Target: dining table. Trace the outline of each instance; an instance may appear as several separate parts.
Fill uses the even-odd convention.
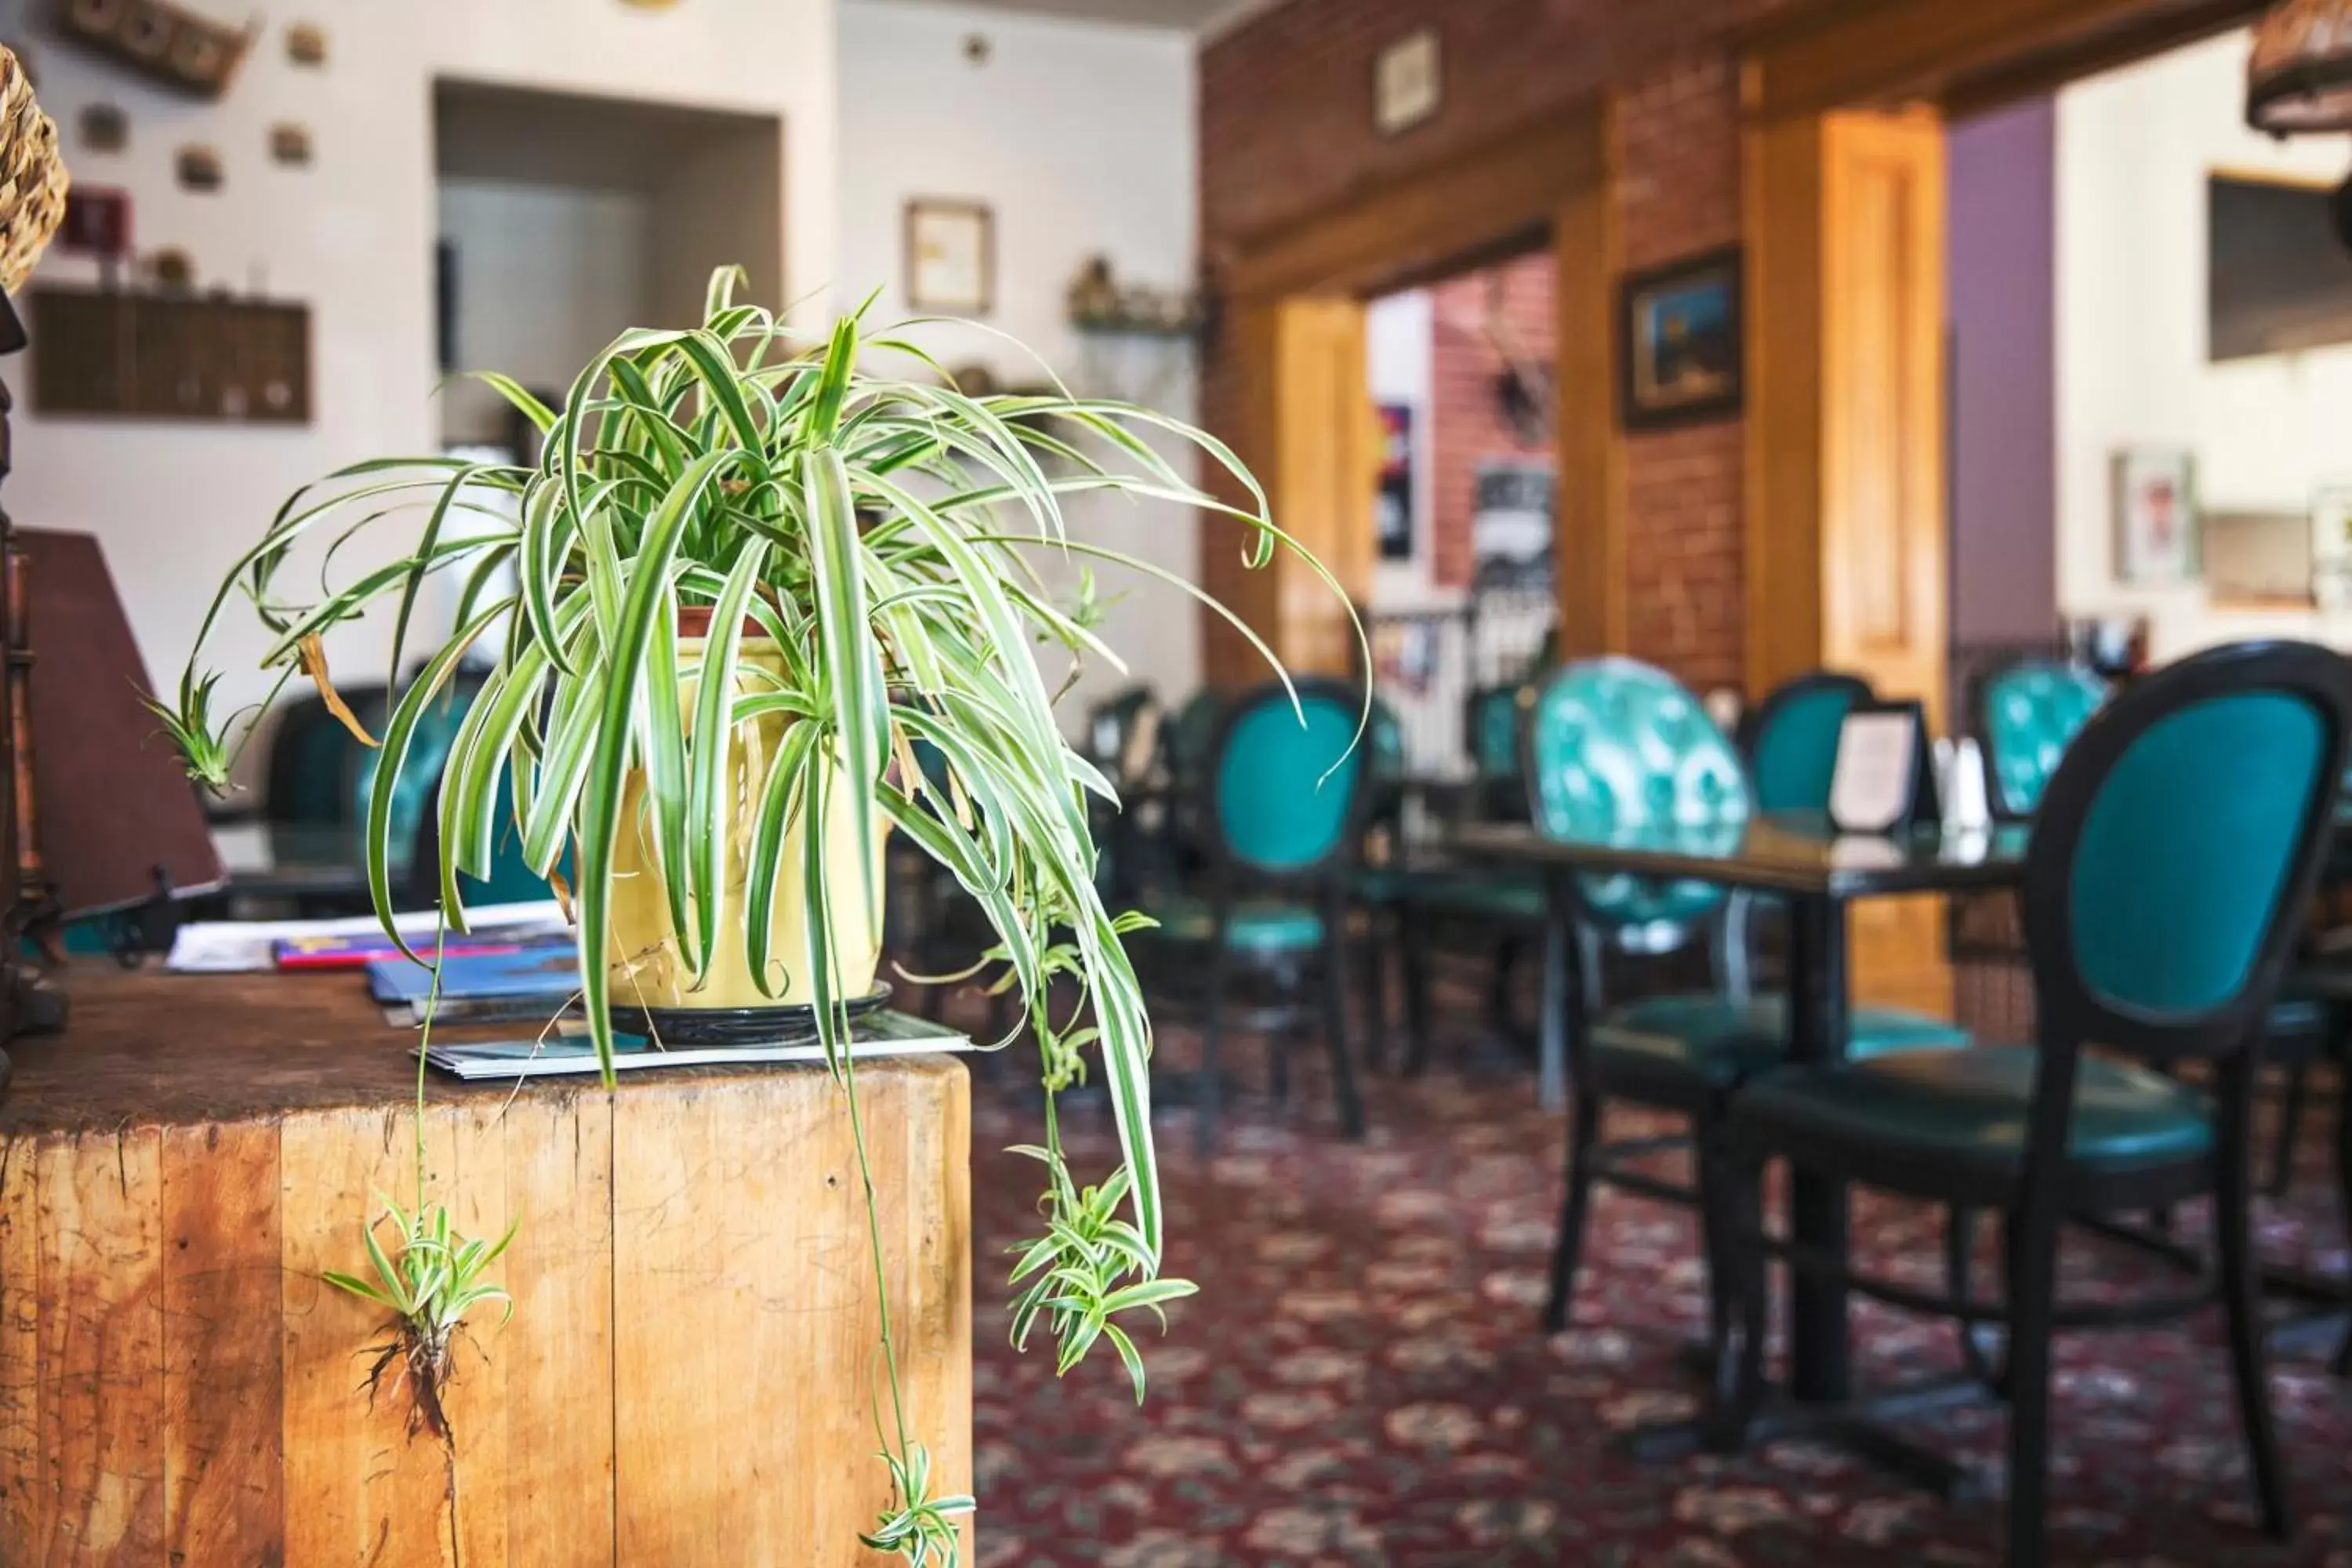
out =
[[[1551,900],[1540,1069],[1548,1089],[1565,1085],[1567,1021],[1579,1007],[1580,965],[1570,961],[1576,882],[1586,876],[1630,875],[1668,882],[1695,881],[1774,897],[1786,908],[1789,1052],[1795,1063],[1837,1062],[1848,1054],[1851,1005],[1846,915],[1851,904],[1868,899],[2014,889],[2024,877],[2026,829],[2013,825],[1948,832],[1932,826],[1885,834],[1842,834],[1823,813],[1798,813],[1694,823],[1654,823],[1583,837],[1554,836],[1526,823],[1482,822],[1456,827],[1446,847],[1464,861],[1548,868],[1559,895]],[[1972,1378],[1948,1379],[1858,1396],[1853,1375],[1847,1289],[1835,1281],[1790,1269],[1788,1379],[1750,1432],[1754,1442],[1800,1435],[1837,1443],[1947,1495],[1968,1490],[1976,1478],[1943,1456],[1899,1438],[1884,1423],[1984,1396],[1981,1384]],[[1846,1184],[1819,1173],[1800,1170],[1792,1180],[1788,1223],[1794,1244],[1841,1258],[1850,1252]],[[1688,1454],[1706,1440],[1699,1421],[1645,1426],[1628,1436],[1633,1452],[1653,1458]]]

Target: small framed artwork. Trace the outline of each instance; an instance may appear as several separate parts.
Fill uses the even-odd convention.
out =
[[[1620,336],[1621,419],[1627,430],[1647,430],[1737,415],[1745,400],[1741,252],[1731,247],[1625,277],[1622,286]]]
[[[2123,583],[2147,585],[2185,583],[2195,580],[2200,573],[2193,454],[2185,447],[2154,445],[2122,448],[2111,459],[2111,483],[2116,576]]]
[[[993,212],[984,203],[918,197],[908,202],[905,210],[905,291],[911,310],[984,316],[993,309]]]

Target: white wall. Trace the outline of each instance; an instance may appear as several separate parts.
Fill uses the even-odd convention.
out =
[[[255,7],[267,29],[226,96],[199,104],[152,89],[26,26],[7,33],[34,39],[41,101],[63,128],[66,155],[79,183],[131,189],[139,248],[182,246],[194,258],[204,285],[257,286],[312,306],[314,423],[276,431],[214,424],[41,419],[20,402],[6,506],[21,524],[87,530],[101,537],[154,679],[174,681],[213,585],[293,488],[355,458],[434,449],[433,241],[436,224],[431,83],[436,75],[626,98],[664,100],[781,116],[785,125],[786,299],[803,300],[803,319],[823,318],[835,280],[833,5],[827,0],[697,0],[666,12],[585,0],[314,0]],[[247,616],[232,615],[213,649],[227,700],[247,701],[265,689],[251,665],[263,642]],[[382,626],[345,628],[329,645],[338,675],[380,676],[388,649],[388,615]],[[219,149],[227,178],[216,195],[182,193],[172,180],[173,150],[193,140]],[[131,142],[119,155],[81,148],[76,121],[82,106],[102,99],[128,111]],[[267,156],[268,128],[279,119],[304,121],[314,131],[314,164],[283,169]],[[323,70],[294,66],[285,57],[283,27],[299,18],[325,26],[331,57]],[[89,279],[90,263],[52,255],[43,278]]]
[[[458,271],[457,361],[459,367],[497,369],[530,387],[562,394],[584,363],[622,330],[650,321],[653,203],[642,194],[530,183],[443,176],[438,192],[439,235],[454,243]],[[457,379],[441,392],[442,434],[452,441],[494,442],[508,429],[505,401],[478,382]]]
[[[2352,141],[2333,136],[2274,142],[2242,125],[2246,35],[2232,34],[2066,88],[2057,99],[2058,600],[2068,616],[2139,612],[2150,617],[2151,654],[2161,659],[2237,637],[2299,634],[2352,645],[2352,623],[2295,610],[2244,610],[2210,605],[2202,584],[2151,589],[2114,581],[2107,461],[2116,447],[2136,444],[2187,444],[2198,453],[2200,500],[2205,511],[2304,510],[2317,481],[2352,475],[2352,345],[2216,364],[2207,363],[2207,178],[2215,170],[2280,173],[2334,184],[2352,162]]]
[[[981,200],[994,211],[997,293],[988,329],[929,329],[923,342],[948,367],[984,362],[1008,385],[1043,379],[1036,363],[997,333],[1017,339],[1081,394],[1122,397],[1189,420],[1195,404],[1192,351],[1176,341],[1083,339],[1065,321],[1064,289],[1089,256],[1107,255],[1122,279],[1166,288],[1188,284],[1196,261],[1193,40],[1183,32],[1024,16],[991,8],[891,0],[844,0],[838,14],[840,124],[839,257],[845,300],[881,284],[876,312],[885,321],[907,314],[901,251],[904,203],[917,196]],[[1198,616],[1174,588],[1113,570],[1101,575],[1104,588],[1129,595],[1111,608],[1100,635],[1171,702],[1199,683]],[[1197,519],[1175,506],[1084,497],[1070,507],[1074,533],[1191,576],[1197,573]],[[1111,668],[1092,667],[1065,707],[1066,718],[1126,680]],[[973,34],[989,41],[985,64],[969,62],[963,44]]]
[[[1404,561],[1377,560],[1371,593],[1372,606],[1385,612],[1425,606],[1436,595],[1432,580],[1433,552],[1430,538],[1434,499],[1432,414],[1433,312],[1430,292],[1417,288],[1371,300],[1366,311],[1366,359],[1370,395],[1377,404],[1401,404],[1411,409],[1413,476],[1413,554]]]

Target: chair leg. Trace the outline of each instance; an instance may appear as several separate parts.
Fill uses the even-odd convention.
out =
[[[2338,1101],[2336,1160],[2339,1192],[2339,1222],[2347,1233],[2347,1243],[2352,1243],[2352,1055],[2338,1053]],[[2333,1373],[2339,1378],[2352,1378],[2352,1325],[2347,1325],[2344,1341],[2333,1363]]]
[[[1428,1068],[1431,1054],[1429,1004],[1429,958],[1423,921],[1401,918],[1400,941],[1404,993],[1407,1037],[1404,1070],[1408,1077],[1419,1077]]]
[[[1335,1098],[1343,1134],[1351,1141],[1363,1139],[1366,1122],[1348,1039],[1346,957],[1349,945],[1339,923],[1339,911],[1335,908],[1328,918],[1329,934],[1324,951],[1326,1006],[1323,1030],[1331,1059]]]
[[[1719,1412],[1738,1408],[1741,1385],[1740,1248],[1743,1231],[1758,1217],[1748,1215],[1738,1174],[1726,1144],[1718,1115],[1693,1117],[1693,1143],[1700,1215],[1702,1253],[1707,1276],[1708,1345],[1712,1359],[1710,1407]]]
[[[1212,940],[1202,1027],[1202,1049],[1195,1110],[1195,1152],[1204,1157],[1211,1152],[1218,1138],[1216,1126],[1222,1086],[1221,1061],[1228,962],[1224,933],[1221,924]]]
[[[2292,1188],[2294,1157],[2306,1106],[2309,1069],[2308,1065],[2299,1063],[2286,1069],[2272,1168],[2265,1188],[2273,1198],[2284,1197]]]
[[[1378,1073],[1387,1068],[1386,973],[1383,947],[1383,910],[1369,905],[1365,910],[1365,933],[1358,959],[1362,966],[1360,983],[1366,1033],[1364,1058],[1368,1068]]]
[[[2224,1068],[2231,1081],[2224,1085],[2219,1112],[2222,1133],[2213,1205],[2221,1289],[2242,1423],[2264,1531],[2276,1539],[2287,1539],[2293,1529],[2272,1411],[2260,1283],[2252,1238],[2251,1123],[2247,1074]]]
[[[1491,1034],[1499,1037],[1507,1037],[1511,1029],[1511,991],[1521,943],[1517,934],[1504,933],[1496,938],[1490,963],[1488,989],[1486,1005],[1486,1025]]]
[[[1559,1231],[1553,1257],[1548,1297],[1541,1321],[1546,1332],[1557,1333],[1567,1326],[1589,1212],[1593,1173],[1592,1154],[1599,1130],[1601,1106],[1597,1096],[1580,1092],[1572,1099],[1566,1163],[1566,1186]]]
[[[2049,1404],[2055,1294],[2056,1216],[2007,1215],[2012,1230],[2008,1247],[2007,1311],[2008,1342],[2005,1369],[2011,1411],[2008,1483],[2006,1564],[2011,1568],[2044,1568],[2048,1480]]]
[[[1732,1142],[1721,1153],[1724,1234],[1721,1244],[1729,1287],[1729,1342],[1717,1346],[1716,1404],[1706,1419],[1706,1446],[1718,1453],[1735,1452],[1742,1447],[1764,1399],[1769,1301],[1769,1258],[1764,1229],[1764,1159]]]
[[[1956,1304],[1965,1307],[1972,1304],[1972,1277],[1978,1214],[1975,1209],[1955,1204],[1948,1213],[1946,1235],[1947,1292]],[[1963,1360],[1969,1373],[1998,1397],[2004,1393],[2006,1368],[1989,1352],[1980,1335],[1986,1324],[1963,1319],[1955,1321]]]

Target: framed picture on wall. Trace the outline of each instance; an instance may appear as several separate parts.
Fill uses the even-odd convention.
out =
[[[905,292],[910,309],[979,317],[993,310],[993,221],[992,209],[982,202],[915,197],[905,207]]]
[[[2111,460],[2111,483],[2116,577],[2123,583],[2149,586],[2195,580],[2200,573],[2193,454],[2184,447],[2150,445],[2118,449]]]
[[[1376,492],[1375,514],[1380,559],[1386,561],[1411,560],[1415,538],[1413,448],[1413,408],[1408,404],[1384,401],[1377,405],[1382,442]]]
[[[1741,252],[1730,247],[1626,276],[1621,286],[1619,360],[1622,422],[1627,430],[1647,430],[1737,415],[1745,400]]]

